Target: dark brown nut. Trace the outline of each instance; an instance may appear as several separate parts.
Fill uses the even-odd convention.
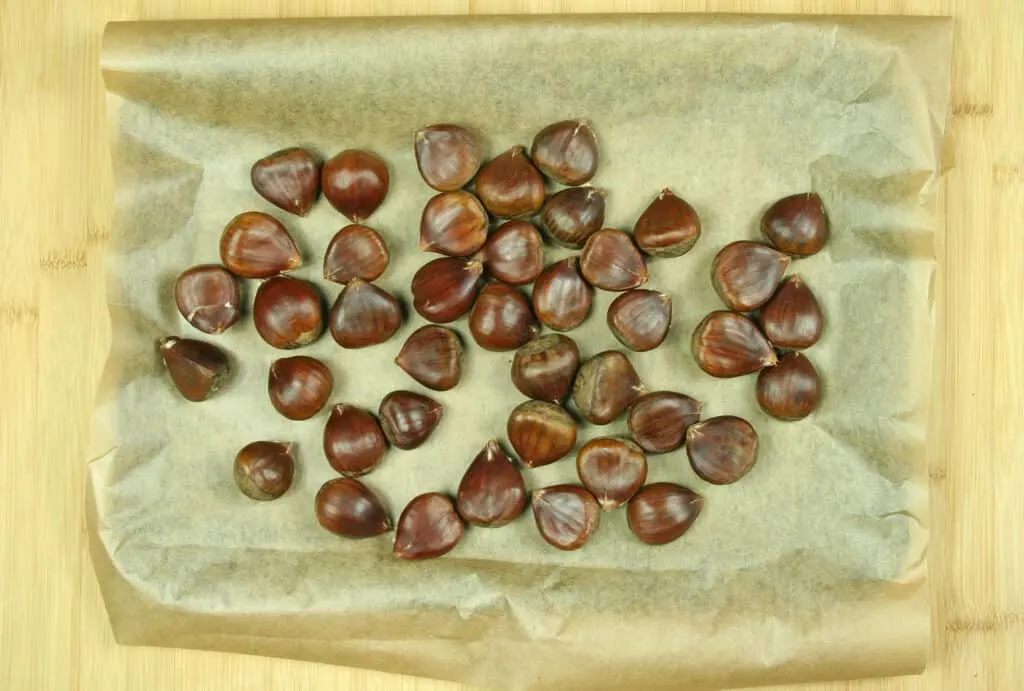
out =
[[[384,432],[389,442],[395,447],[405,450],[415,449],[426,441],[443,417],[443,409],[440,403],[426,396],[414,392],[398,390],[386,395],[379,406],[378,415]]]
[[[383,343],[390,339],[401,326],[403,321],[401,306],[396,298],[382,289],[355,277],[345,287],[339,295],[330,312],[329,321],[331,333],[337,343],[345,348],[360,348]]]
[[[573,256],[552,264],[545,269],[536,280],[533,287],[532,298],[535,314],[544,325],[558,331],[566,331],[574,329],[584,322],[592,309],[594,290],[585,280],[579,270],[579,259]]]
[[[762,328],[767,338],[775,347],[790,349],[805,349],[817,343],[823,331],[824,319],[821,309],[814,295],[797,274],[784,280],[776,293],[760,310],[759,319]]]
[[[220,250],[221,259],[225,267],[237,276],[245,278],[266,278],[298,268],[302,262],[301,255],[295,241],[282,223],[270,215],[259,212],[245,212],[233,218],[226,226],[221,237]]]
[[[687,488],[673,483],[662,482],[651,484],[643,488],[631,499],[627,508],[627,517],[630,528],[641,541],[650,545],[662,545],[674,541],[687,532],[702,510],[704,502],[704,498]]]
[[[384,239],[374,230],[361,224],[351,224],[344,227],[335,234],[328,246],[324,257],[323,276],[327,280],[344,285],[355,278],[370,282],[382,276],[389,264],[390,254]]]
[[[699,421],[703,405],[697,400],[682,394],[666,391],[656,391],[641,396],[631,407],[627,418],[630,435],[645,452],[652,453],[666,453],[674,450],[683,445],[687,428]]]
[[[395,360],[396,364],[420,384],[436,391],[446,391],[457,385],[461,377],[461,365],[463,350],[459,335],[449,328],[435,325],[427,325],[417,330],[409,336]]]
[[[268,394],[274,408],[285,417],[294,420],[305,420],[315,415],[326,405],[333,388],[333,376],[325,364],[314,358],[306,356],[295,356],[276,360],[270,365],[268,384]]]
[[[427,252],[434,252],[450,256],[469,256],[479,251],[487,240],[488,216],[481,202],[470,192],[459,190],[437,194],[427,202],[421,218],[420,231],[420,250]]]
[[[504,351],[513,350],[525,344],[539,333],[540,327],[532,310],[529,299],[518,289],[501,283],[492,283],[484,287],[474,305],[469,320],[469,327],[474,339],[482,348],[492,351]]]
[[[416,132],[414,145],[417,164],[422,177],[429,186],[439,191],[450,191],[458,189],[469,183],[476,174],[482,162],[481,150],[474,136],[466,129],[460,126],[451,124],[439,124],[424,128]]]
[[[431,492],[414,497],[403,511],[398,522],[393,550],[396,557],[404,559],[424,559],[440,557],[453,549],[464,534],[464,524],[458,515],[450,498],[437,492]]]
[[[294,147],[275,152],[257,161],[251,168],[251,183],[256,192],[269,202],[286,211],[303,217],[311,210],[319,195],[320,185],[321,164],[318,157],[306,149]]]
[[[712,282],[717,293],[729,309],[740,312],[750,312],[764,305],[776,291],[791,261],[790,257],[764,244],[746,241],[737,241],[725,246],[714,258],[712,268]]]
[[[775,366],[764,370],[759,375],[756,387],[756,396],[759,404],[766,413],[782,420],[799,420],[809,415],[819,406],[821,398],[821,383],[818,373],[809,360],[800,353],[792,352],[783,355]]]
[[[350,476],[364,475],[377,467],[387,451],[387,441],[381,426],[373,415],[366,411],[350,405],[340,404],[334,407],[324,428],[323,445],[325,455],[332,468],[343,475]]]
[[[392,527],[390,516],[379,498],[361,482],[353,478],[335,478],[325,483],[318,492],[315,499],[317,519],[321,526],[333,534],[353,539],[373,537],[390,531]]]
[[[531,215],[539,211],[545,202],[545,186],[544,179],[526,155],[523,147],[515,146],[488,163],[482,168],[476,178],[475,189],[480,200],[490,213],[498,217],[508,218]]]
[[[580,354],[577,344],[569,337],[557,334],[536,338],[520,348],[513,359],[511,374],[512,381],[518,390],[529,398],[559,404],[563,403],[570,393],[580,362]]]
[[[483,260],[488,272],[495,278],[508,284],[519,285],[530,283],[538,277],[543,269],[544,252],[543,241],[539,232],[531,223],[519,220],[512,220],[504,223],[487,241],[483,250]]]
[[[628,501],[643,485],[646,480],[648,467],[646,456],[638,445],[631,441],[613,438],[597,438],[586,443],[579,451],[577,457],[577,472],[582,483],[595,497],[603,510],[609,510],[617,508]]]
[[[459,514],[467,523],[487,527],[500,527],[517,518],[525,509],[527,498],[527,490],[521,473],[512,460],[502,449],[496,440],[490,440],[469,466],[459,485],[456,502]]]
[[[277,276],[264,281],[257,290],[253,308],[254,324],[260,336],[271,346],[282,349],[292,349],[313,343],[322,333],[324,328],[322,296],[314,285],[306,281],[285,276]]]
[[[810,256],[821,250],[827,242],[829,235],[829,221],[820,196],[815,193],[803,193],[786,197],[773,204],[765,213],[761,222],[761,231],[765,238],[778,250],[797,256]]]
[[[701,225],[698,215],[691,205],[677,196],[666,187],[639,217],[634,229],[634,241],[646,254],[657,257],[677,257],[689,252],[701,236]]]
[[[609,424],[616,419],[641,395],[645,392],[645,388],[628,358],[620,351],[605,351],[588,360],[579,370],[574,383],[573,402],[580,414],[589,422],[599,425]]]
[[[475,302],[482,281],[483,267],[481,261],[450,257],[443,257],[427,263],[418,270],[412,279],[411,286],[414,308],[420,315],[429,321],[437,323],[449,323],[469,312]]]
[[[644,257],[628,234],[620,230],[607,228],[598,231],[590,236],[583,249],[579,265],[583,277],[593,286],[607,291],[622,291],[639,287],[648,281],[648,273]]]
[[[607,320],[610,329],[615,337],[625,346],[635,351],[649,351],[659,346],[667,337],[672,319],[672,301],[670,295],[647,289],[633,289],[618,296],[609,306]]]
[[[333,207],[353,222],[359,223],[367,219],[383,202],[388,192],[390,179],[387,166],[381,158],[372,153],[359,150],[344,150],[323,164],[321,181],[323,194]]]
[[[584,545],[599,526],[601,509],[597,501],[590,492],[581,487],[573,485],[556,485],[532,492],[532,507],[537,527],[543,539],[556,548],[568,551],[578,549]]]
[[[758,435],[748,421],[734,416],[721,416],[708,419],[690,426],[686,433],[686,449],[691,465],[698,476],[712,484],[721,485],[734,483],[748,473],[756,462],[758,453]]]
[[[291,487],[294,471],[294,461],[291,453],[292,445],[288,443],[265,441],[257,441],[244,446],[236,456],[234,464],[234,479],[239,490],[249,498],[260,501],[267,501],[279,498]]]
[[[692,354],[699,367],[712,376],[723,378],[733,377],[753,373],[776,363],[777,357],[770,344],[753,321],[741,314],[725,311],[715,311],[706,316],[696,328],[691,341]]]
[[[575,445],[577,434],[576,422],[562,407],[550,403],[539,401],[527,401],[517,406],[510,415],[507,425],[507,434],[511,444],[525,466],[535,468],[552,463],[566,456]]]
[[[189,269],[180,275],[175,284],[175,299],[179,312],[193,327],[207,334],[216,335],[221,333],[237,322],[241,314],[241,290],[237,279],[226,269],[218,265],[201,265]]]
[[[160,354],[171,378],[181,395],[190,401],[199,402],[207,399],[223,387],[230,377],[230,363],[226,353],[212,344],[196,340],[173,337],[165,337],[159,341]]]
[[[541,218],[543,226],[553,241],[562,246],[579,249],[583,247],[588,238],[603,226],[605,213],[605,197],[603,193],[591,187],[574,187],[557,192],[548,198],[541,211]]]
[[[554,123],[541,130],[534,139],[531,149],[531,157],[535,165],[549,178],[566,185],[580,185],[590,180],[596,174],[599,158],[595,134],[586,120],[567,120]]]

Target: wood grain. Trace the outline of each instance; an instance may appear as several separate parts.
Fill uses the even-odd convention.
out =
[[[69,690],[140,691],[247,689],[457,689],[459,685],[297,662],[210,653],[121,647],[114,643],[85,547],[83,519],[84,453],[91,401],[108,340],[101,275],[111,202],[111,183],[104,128],[103,93],[97,64],[102,26],[112,19],[512,12],[675,11],[952,14],[958,21],[949,152],[957,167],[948,173],[940,202],[945,227],[938,240],[936,383],[931,432],[932,526],[931,574],[934,626],[931,659],[925,676],[806,687],[817,690],[1014,689],[1024,681],[1024,519],[1020,488],[1024,482],[1024,329],[1024,97],[1024,4],[1018,0],[499,0],[392,0],[332,2],[325,0],[79,0],[75,2],[0,0],[0,383],[0,689],[15,691]]]

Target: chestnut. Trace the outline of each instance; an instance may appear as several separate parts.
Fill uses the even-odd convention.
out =
[[[346,477],[332,479],[324,484],[318,492],[315,499],[316,515],[321,526],[333,534],[354,539],[373,537],[390,531],[392,526],[390,517],[382,502],[368,487],[358,480]]]
[[[511,374],[512,381],[518,390],[529,398],[559,404],[563,403],[570,393],[580,362],[580,354],[577,344],[569,337],[557,334],[538,337],[518,349],[513,359]]]
[[[226,268],[237,276],[245,278],[267,278],[280,273],[298,268],[302,262],[301,255],[295,242],[283,224],[272,216],[259,212],[245,212],[233,218],[227,225],[222,234],[220,245],[221,260]]]
[[[492,283],[484,287],[473,306],[469,320],[469,327],[474,339],[482,348],[492,351],[505,351],[515,349],[525,344],[539,333],[540,328],[527,297],[516,288],[500,283]]]
[[[582,251],[579,266],[583,277],[594,287],[610,291],[622,291],[639,287],[648,281],[648,273],[645,260],[629,235],[621,230],[606,228],[596,232],[589,237]]]
[[[800,257],[813,255],[823,248],[829,238],[829,221],[821,199],[818,194],[812,192],[792,195],[779,200],[766,210],[761,222],[761,231],[768,242],[777,249],[788,254]]]
[[[619,295],[609,306],[607,316],[608,325],[614,336],[625,346],[635,351],[649,351],[659,346],[666,339],[672,320],[672,301],[669,295],[646,289],[633,289]]]
[[[463,190],[457,190],[436,195],[427,202],[422,215],[420,226],[420,250],[427,252],[434,252],[450,256],[470,256],[482,248],[487,238],[488,224],[488,215],[479,199],[471,193]]]
[[[176,282],[174,291],[176,304],[181,315],[195,328],[210,335],[220,334],[237,322],[241,314],[241,290],[237,279],[226,269],[218,265],[200,265],[187,270],[180,275]]]
[[[183,397],[190,401],[199,402],[207,399],[224,386],[230,376],[230,364],[227,354],[216,346],[202,341],[172,337],[165,337],[159,341],[160,355],[174,384]]]
[[[613,438],[597,438],[586,443],[577,454],[577,472],[582,483],[597,500],[603,510],[615,509],[628,501],[643,485],[646,479],[648,467],[646,456],[640,447],[632,441]]]
[[[364,225],[350,224],[339,230],[330,241],[325,254],[323,268],[323,275],[326,280],[344,285],[357,277],[368,282],[378,279],[388,267],[390,259],[389,251],[382,237],[374,230]]]
[[[378,414],[385,436],[392,445],[400,449],[407,450],[415,449],[426,441],[443,417],[443,409],[440,403],[424,395],[408,391],[400,390],[386,394],[379,407]]]
[[[444,555],[454,548],[464,534],[464,525],[449,497],[436,491],[415,496],[401,513],[397,526],[393,551],[396,556],[403,559],[421,559],[434,558]]]
[[[706,316],[698,325],[694,332],[691,343],[692,354],[699,367],[712,376],[723,378],[733,377],[753,373],[776,363],[777,357],[770,344],[753,321],[741,314],[725,311],[715,311]]]
[[[390,339],[402,325],[403,318],[400,304],[396,298],[382,289],[359,278],[353,278],[345,287],[330,310],[329,321],[331,333],[336,342],[344,348],[360,348],[383,343]]]
[[[423,317],[429,321],[437,323],[449,323],[464,315],[472,308],[477,296],[482,279],[483,267],[481,261],[452,257],[443,257],[427,263],[416,272],[411,283],[414,309]]]
[[[644,395],[637,399],[631,407],[627,419],[630,435],[645,452],[652,453],[665,453],[676,449],[684,444],[686,429],[699,421],[702,410],[702,403],[688,396],[670,391],[656,391]]]
[[[538,230],[529,221],[513,220],[504,223],[486,242],[482,255],[487,271],[496,279],[512,285],[520,285],[530,283],[538,277],[543,269],[543,241]]]
[[[576,255],[552,264],[545,269],[535,281],[532,294],[532,302],[536,316],[545,326],[558,331],[566,331],[574,329],[584,322],[591,311],[594,292],[592,287],[585,280],[579,270],[579,262]]]
[[[235,457],[233,477],[239,490],[249,498],[260,501],[267,501],[279,498],[291,487],[294,473],[294,461],[291,453],[292,445],[288,443],[265,441],[257,441],[244,446]]]
[[[321,185],[324,196],[334,208],[353,222],[359,223],[367,219],[383,202],[388,192],[390,179],[387,166],[381,158],[370,152],[358,150],[345,150],[325,162],[322,169]]]
[[[548,177],[564,185],[580,185],[588,181],[595,175],[598,165],[598,152],[595,134],[586,120],[565,120],[548,125],[535,136],[531,149],[531,156],[535,165]]]
[[[715,290],[729,309],[739,312],[750,312],[764,305],[776,291],[791,261],[790,257],[764,244],[746,241],[738,241],[726,245],[714,258],[712,266],[712,279]]]
[[[814,345],[820,338],[823,328],[824,318],[820,307],[814,295],[797,274],[784,280],[775,294],[760,310],[759,319],[762,328],[769,341],[777,348],[804,349]]]
[[[701,512],[704,502],[702,497],[688,488],[670,482],[659,482],[645,486],[631,499],[627,508],[627,521],[632,532],[644,543],[650,545],[662,545],[674,541],[688,531]]]
[[[525,508],[527,499],[527,490],[521,473],[496,440],[491,439],[470,465],[459,484],[456,502],[459,515],[469,524],[487,527],[498,527],[509,523],[521,514]]]
[[[329,369],[319,360],[306,356],[295,356],[276,360],[271,364],[269,373],[268,390],[269,397],[274,408],[286,418],[294,420],[305,420],[316,414],[325,406],[333,388],[333,377]]]
[[[272,204],[288,212],[301,216],[307,215],[317,200],[320,190],[321,162],[315,154],[303,148],[293,147],[277,151],[257,161],[251,168],[250,175],[252,186],[259,195]]]
[[[555,243],[566,247],[578,249],[582,248],[587,239],[603,226],[605,214],[605,197],[603,193],[591,187],[571,187],[556,193],[548,198],[541,210],[541,218],[544,229]]]
[[[545,202],[545,186],[544,179],[528,158],[523,147],[515,146],[488,163],[478,173],[475,183],[475,190],[481,201],[488,211],[495,216],[507,218],[531,215],[539,211]]]
[[[690,426],[686,433],[686,449],[691,465],[698,476],[710,483],[718,485],[730,484],[737,481],[749,472],[757,460],[758,450],[758,436],[752,425],[744,419],[734,416],[719,416],[702,421]]]
[[[473,134],[465,128],[454,124],[438,124],[418,130],[415,134],[414,146],[415,156],[420,173],[426,183],[431,187],[439,191],[452,191],[467,185],[476,174],[482,162],[482,155],[480,147]]]
[[[531,502],[536,523],[539,532],[543,539],[556,548],[568,551],[578,549],[586,543],[599,526],[601,510],[600,506],[592,494],[584,488],[573,485],[557,485],[533,491]]]
[[[254,324],[260,336],[271,346],[282,349],[290,349],[304,346],[316,340],[323,333],[323,299],[316,287],[310,282],[286,276],[276,276],[263,282],[257,290],[253,307]]]
[[[334,470],[346,476],[358,476],[369,472],[377,467],[387,451],[387,440],[379,423],[373,415],[366,411],[351,405],[339,404],[334,407],[324,428],[323,445],[325,455],[329,463]]]
[[[418,329],[407,339],[395,361],[401,369],[422,385],[437,391],[446,391],[457,385],[461,377],[462,344],[457,333],[446,327],[434,325],[428,325]]]
[[[507,424],[507,433],[509,441],[525,466],[535,468],[552,463],[566,456],[575,445],[577,434],[576,422],[563,408],[554,404],[541,401],[526,401],[515,408],[510,415]]]
[[[821,383],[818,373],[809,360],[802,353],[792,352],[783,355],[775,366],[761,371],[756,384],[756,397],[761,408],[770,415],[782,420],[798,420],[804,418],[818,408],[821,398]]]
[[[574,384],[572,399],[577,410],[589,422],[599,425],[609,424],[621,415],[645,390],[639,377],[628,358],[620,351],[604,351],[587,361],[578,371]]]
[[[698,215],[692,206],[676,195],[669,188],[664,188],[659,195],[640,216],[634,228],[634,239],[638,247],[648,255],[656,257],[678,257],[690,251],[701,235],[701,225]]]

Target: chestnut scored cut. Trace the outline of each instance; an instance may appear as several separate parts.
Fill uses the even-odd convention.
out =
[[[583,247],[588,238],[603,226],[605,214],[605,197],[603,193],[591,187],[570,187],[554,194],[548,198],[541,210],[541,219],[544,228],[553,241],[562,246],[578,249]]]
[[[453,257],[443,257],[427,263],[417,271],[412,280],[411,287],[414,308],[420,315],[429,321],[437,323],[450,323],[469,312],[477,297],[482,280],[483,266],[480,261]]]
[[[367,219],[382,204],[389,190],[390,178],[386,163],[378,156],[370,152],[358,150],[345,150],[325,162],[322,168],[321,177],[322,193],[332,206],[354,223],[359,223]]]
[[[768,340],[777,348],[804,349],[814,345],[820,338],[823,330],[824,318],[820,307],[814,295],[797,274],[784,280],[775,294],[762,308],[759,314],[759,321]]]
[[[417,448],[427,440],[443,417],[443,409],[440,403],[424,395],[408,391],[398,390],[386,395],[379,406],[378,415],[383,430],[389,442],[398,449],[409,450]]]
[[[266,280],[257,289],[253,309],[253,320],[258,333],[270,346],[282,349],[291,349],[307,345],[319,338],[324,328],[323,299],[319,291],[312,283],[299,279],[279,275]]]
[[[345,348],[361,348],[387,342],[402,325],[402,313],[400,304],[396,298],[382,289],[359,278],[354,278],[345,286],[331,309],[329,319],[332,336],[338,344]]]
[[[599,503],[589,491],[576,485],[557,485],[537,490],[532,493],[532,506],[536,524],[543,539],[556,548],[568,551],[578,549],[586,543],[599,526],[601,510]]]
[[[746,241],[738,241],[726,245],[714,258],[712,266],[712,280],[714,289],[729,309],[740,312],[750,312],[764,305],[776,291],[791,261],[790,257],[764,244]]]
[[[683,445],[687,428],[699,421],[702,410],[702,404],[689,396],[671,391],[655,391],[641,396],[630,408],[627,420],[630,435],[645,452],[652,453],[666,453],[674,450]]]
[[[781,251],[795,256],[802,257],[813,255],[823,248],[829,238],[829,220],[819,195],[812,192],[788,196],[774,203],[765,213],[761,222],[761,232],[772,246]]]
[[[589,237],[581,253],[579,267],[584,278],[594,287],[610,291],[623,291],[642,286],[648,279],[648,272],[645,259],[629,235],[621,230],[606,228],[596,232]]]
[[[235,457],[233,477],[239,490],[249,498],[260,501],[268,501],[279,498],[291,487],[294,471],[294,460],[292,456],[292,444],[288,443],[265,441],[257,441],[244,446]]]
[[[457,333],[446,327],[435,325],[428,325],[418,329],[407,339],[395,361],[401,369],[422,385],[437,391],[449,390],[458,384],[461,378],[461,363],[463,352],[461,341]]]
[[[453,549],[464,535],[464,525],[449,497],[436,491],[415,496],[401,513],[397,526],[393,552],[398,558],[414,560],[440,557]]]
[[[472,309],[469,320],[469,328],[474,339],[479,346],[490,351],[506,351],[518,348],[525,344],[539,333],[540,328],[527,297],[519,289],[500,283],[491,283],[483,288]]]
[[[283,224],[272,216],[259,212],[244,212],[231,219],[222,232],[220,247],[221,260],[226,268],[237,276],[245,278],[265,278],[298,268],[303,262],[296,243]]]
[[[332,479],[324,484],[318,492],[315,499],[316,515],[321,526],[330,532],[343,537],[357,539],[373,537],[390,531],[392,526],[391,520],[381,500],[368,487],[358,480],[346,477]]]
[[[209,398],[225,385],[230,376],[230,363],[227,354],[216,346],[202,341],[172,337],[165,337],[159,341],[160,355],[174,384],[183,397],[192,402],[200,402]]]
[[[200,265],[191,268],[182,273],[176,281],[174,290],[176,304],[180,313],[194,328],[211,335],[218,335],[237,322],[241,315],[241,290],[237,278],[221,265]]]
[[[578,347],[572,339],[559,333],[536,338],[520,348],[513,358],[511,377],[514,384],[519,391],[529,398],[557,404],[563,403],[571,392],[575,376],[580,364],[580,355]]]
[[[736,482],[749,472],[757,460],[758,452],[758,435],[748,421],[735,416],[719,416],[699,422],[689,427],[686,434],[686,449],[691,465],[698,476],[710,483],[718,485],[730,484]]]
[[[378,279],[389,266],[390,254],[384,239],[374,230],[362,224],[350,224],[338,231],[328,245],[324,258],[323,275],[326,280],[343,285],[356,278],[369,282]]]
[[[557,331],[569,331],[581,325],[589,315],[593,304],[594,290],[585,280],[579,270],[578,258],[573,256],[546,267],[534,283],[532,295],[532,302],[536,316],[547,327]]]
[[[471,193],[463,190],[435,194],[427,203],[422,214],[420,226],[420,249],[425,252],[434,252],[450,256],[469,256],[479,251],[487,240],[488,222],[487,212],[478,198]]]
[[[441,192],[456,190],[468,184],[476,174],[482,162],[482,152],[473,134],[465,128],[454,124],[438,124],[421,129],[415,133],[414,143],[415,155],[420,174],[429,186]]]
[[[646,456],[641,448],[632,441],[613,438],[597,438],[586,443],[579,451],[577,457],[577,471],[582,484],[594,495],[604,511],[617,508],[628,501],[643,485],[646,480],[648,467]]]
[[[664,545],[677,539],[688,531],[701,512],[704,502],[702,497],[688,488],[670,482],[660,482],[645,486],[631,499],[627,508],[627,518],[630,529],[643,542],[649,545]]]
[[[274,152],[254,163],[250,172],[251,183],[256,192],[269,202],[286,211],[304,217],[312,208],[320,193],[321,164],[319,158],[308,150],[296,146]]]
[[[763,370],[759,375],[756,387],[756,397],[761,408],[770,415],[782,420],[797,420],[805,418],[818,408],[821,398],[821,383],[819,375],[809,360],[801,353],[791,352],[783,355],[774,367]]]
[[[545,201],[545,186],[544,179],[526,155],[523,147],[515,146],[485,165],[476,176],[475,190],[481,201],[490,213],[498,217],[509,218],[532,215],[540,210]]]
[[[739,376],[756,372],[777,362],[777,357],[770,344],[753,321],[741,314],[725,311],[715,311],[706,316],[698,325],[692,337],[691,346],[692,355],[700,368],[712,376],[723,378]]]
[[[387,451],[387,440],[377,419],[370,413],[354,406],[343,404],[339,404],[334,407],[324,428],[323,445],[325,455],[332,468],[343,475],[354,476],[362,475],[371,471],[377,467]]]
[[[628,357],[619,351],[603,351],[589,360],[579,369],[574,384],[572,399],[577,410],[589,422],[599,425],[609,424],[621,415],[646,390]]]
[[[564,409],[557,405],[541,401],[526,401],[515,408],[510,415],[507,424],[507,434],[511,444],[525,466],[535,468],[555,462],[568,454],[576,444],[577,430],[575,421]]]
[[[698,215],[692,206],[665,187],[659,195],[640,216],[634,228],[634,239],[639,248],[650,256],[659,257],[677,257],[689,252],[701,236],[701,225]]]
[[[459,485],[457,496],[457,508],[460,515],[467,523],[487,527],[497,527],[507,524],[519,516],[525,508],[527,499],[527,490],[521,473],[496,440],[491,439],[470,464]]]
[[[541,130],[534,138],[530,154],[535,165],[548,177],[562,184],[573,186],[587,182],[595,175],[599,160],[596,137],[589,123],[584,120],[566,120],[551,124]]]

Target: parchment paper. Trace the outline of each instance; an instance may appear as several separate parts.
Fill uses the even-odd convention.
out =
[[[929,629],[926,587],[927,490],[924,451],[932,337],[933,207],[947,106],[951,25],[947,20],[654,15],[209,23],[111,24],[106,34],[103,67],[109,98],[117,215],[110,250],[111,354],[95,415],[89,508],[94,561],[117,639],[123,643],[205,648],[324,661],[513,689],[703,688],[907,673],[922,669]],[[694,476],[683,451],[650,458],[650,481],[680,481],[706,496],[706,509],[688,535],[667,547],[649,548],[630,535],[623,511],[605,513],[597,535],[580,552],[559,552],[541,541],[529,512],[502,530],[471,529],[450,556],[424,563],[401,563],[390,555],[391,540],[348,541],[319,529],[312,510],[315,490],[334,475],[320,449],[326,412],[298,424],[275,414],[265,394],[268,365],[285,354],[262,343],[247,318],[214,341],[234,354],[239,372],[232,386],[207,403],[188,404],[171,388],[154,343],[167,333],[199,337],[176,313],[173,280],[188,265],[216,261],[224,223],[244,209],[266,210],[283,220],[303,247],[307,264],[295,274],[316,280],[331,302],[340,290],[320,278],[323,249],[345,221],[323,200],[305,220],[282,213],[254,194],[247,175],[252,161],[278,148],[302,143],[327,156],[353,146],[375,150],[392,166],[392,192],[370,222],[389,242],[393,263],[379,284],[409,301],[409,277],[428,257],[417,250],[419,212],[433,192],[419,179],[412,152],[412,131],[433,122],[459,122],[478,130],[490,155],[529,141],[541,126],[568,117],[588,117],[599,135],[602,163],[593,184],[608,191],[607,226],[627,228],[666,185],[697,207],[705,232],[694,250],[683,258],[651,261],[651,286],[672,294],[676,319],[665,346],[631,358],[650,389],[681,390],[706,402],[706,416],[735,413],[751,420],[762,436],[761,460],[736,486],[713,487]],[[822,342],[807,352],[827,385],[823,407],[805,422],[781,423],[764,416],[754,403],[754,377],[717,381],[697,370],[689,353],[689,336],[702,315],[721,306],[709,283],[710,258],[728,241],[758,237],[757,220],[777,197],[809,189],[820,192],[833,222],[833,236],[825,252],[793,264],[822,303],[829,322]],[[414,452],[392,451],[366,482],[387,497],[395,516],[413,495],[432,489],[454,493],[465,468],[490,437],[503,437],[508,412],[522,399],[507,380],[511,354],[486,353],[470,344],[465,380],[455,391],[437,394],[446,416],[428,443]],[[342,351],[328,335],[302,352],[327,360],[338,381],[333,398],[375,410],[382,396],[397,387],[423,391],[392,362],[406,336],[425,322],[412,311],[402,331],[387,344],[358,351]],[[300,468],[292,491],[274,503],[253,503],[234,489],[231,468],[235,451],[256,438],[296,441]],[[586,356],[617,346],[604,321],[611,294],[599,292],[591,319],[574,334]],[[526,474],[530,488],[577,480],[572,457]],[[625,431],[619,424],[583,429],[581,440]],[[569,254],[549,247],[548,262]],[[454,326],[472,343],[464,319]]]

